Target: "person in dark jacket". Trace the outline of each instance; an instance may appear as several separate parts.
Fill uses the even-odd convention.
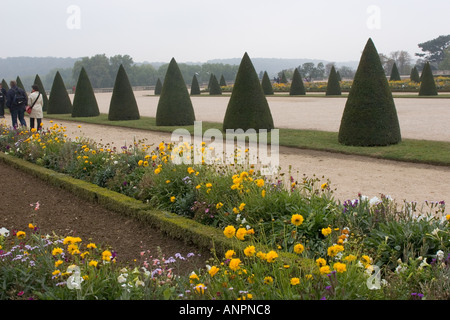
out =
[[[26,122],[24,118],[25,111],[28,100],[27,94],[23,89],[18,87],[16,81],[10,81],[10,89],[7,93],[7,99],[6,103],[8,108],[10,109],[12,120],[12,124],[14,128],[18,128],[18,118],[21,125],[25,127],[27,126]]]
[[[5,88],[3,88],[1,82],[0,84],[0,118],[5,118],[4,114],[5,116],[4,110],[6,103],[7,92]]]

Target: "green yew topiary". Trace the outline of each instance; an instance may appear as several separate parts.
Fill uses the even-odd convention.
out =
[[[95,94],[90,81],[84,67],[80,70],[80,73],[76,87],[76,90],[73,103],[72,117],[94,117],[100,115],[98,104],[96,99]]]
[[[292,95],[305,95],[306,93],[305,89],[304,84],[299,71],[296,67],[293,74],[293,78],[291,83],[290,92],[289,94]]]
[[[161,94],[162,86],[161,80],[158,78],[155,86],[154,93],[155,95],[159,95]]]
[[[399,71],[395,62],[394,62],[390,77],[390,81],[401,81],[401,79]]]
[[[273,120],[267,100],[265,96],[257,73],[247,53],[245,53],[241,61],[236,78],[233,90],[228,104],[223,124],[223,130],[232,129],[244,129],[242,130],[254,129],[258,131],[262,129],[270,130],[274,128]]]
[[[173,57],[171,60],[164,80],[161,94],[157,108],[156,119],[156,126],[182,126],[193,125],[195,121],[195,115],[192,103],[184,80],[176,61]]]
[[[422,73],[421,86],[420,84],[419,96],[434,96],[438,95],[438,93],[435,82],[433,74],[429,62],[427,62],[424,67]]]
[[[284,71],[283,71],[281,76],[280,83],[284,83],[284,84],[288,83],[288,81]]]
[[[43,111],[47,111],[48,107],[48,97],[46,91],[40,78],[39,75],[36,75],[34,82],[39,88],[39,93],[40,91],[42,98],[43,96]]]
[[[4,78],[2,81],[2,88],[6,90],[7,92],[9,90],[9,86],[5,80]]]
[[[109,120],[136,120],[140,119],[140,115],[138,106],[127,74],[123,66],[124,65],[120,65],[116,77],[112,97],[111,99],[108,117]]]
[[[418,83],[422,82],[421,81],[419,73],[416,67],[414,66],[411,71],[410,78],[411,81]]]
[[[327,85],[327,88],[326,95],[341,95],[341,89],[337,73],[334,66],[332,66],[329,77]]]
[[[192,80],[191,89],[191,95],[200,95],[201,93],[200,87],[196,75],[194,75]]]
[[[385,146],[399,143],[401,140],[401,134],[394,100],[377,51],[373,42],[369,39],[362,54],[360,62],[354,78],[353,84],[347,100],[342,118],[339,133],[339,142],[345,145],[362,146]]]
[[[59,71],[54,75],[55,76],[50,93],[48,104],[47,114],[72,114],[72,103],[65,85]]]
[[[339,82],[342,81],[341,75],[340,75],[339,71],[336,71],[337,77],[337,78]]]
[[[274,92],[272,84],[268,75],[266,71],[265,71],[263,76],[262,83],[262,88],[265,95],[274,95]]]
[[[225,79],[223,75],[222,75],[220,79],[220,82],[219,83],[221,87],[223,86],[227,86],[226,80]]]
[[[216,75],[211,75],[210,85],[209,90],[209,94],[212,95],[222,95],[222,91],[220,85],[215,76]]]
[[[17,76],[16,81],[17,87],[21,88],[22,89],[26,91],[24,92],[29,92],[29,90],[26,90],[19,76]]]

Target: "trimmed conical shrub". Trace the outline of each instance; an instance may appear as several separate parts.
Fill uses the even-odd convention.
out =
[[[216,75],[211,75],[211,79],[210,83],[209,92],[210,95],[222,95],[222,91],[220,85],[215,76]]]
[[[221,87],[223,86],[227,86],[226,80],[225,79],[223,75],[222,74],[219,82],[219,83]]]
[[[434,96],[438,95],[438,91],[437,90],[434,78],[429,62],[427,62],[424,67],[422,73],[421,86],[420,84],[419,96]]]
[[[26,90],[24,85],[21,80],[19,76],[17,76],[16,81],[17,87],[21,88],[26,92],[30,91],[28,90]]]
[[[328,80],[327,87],[326,95],[328,96],[333,95],[341,95],[341,89],[337,73],[334,66],[332,66]]]
[[[342,81],[341,75],[340,75],[339,71],[336,71],[337,77],[337,78],[339,82]]]
[[[9,90],[9,86],[5,80],[4,78],[2,81],[2,88],[6,90],[7,92]]]
[[[47,111],[48,107],[48,97],[46,91],[40,78],[39,75],[36,75],[34,82],[39,88],[39,92],[40,92],[43,99],[43,111]]]
[[[84,67],[81,70],[76,87],[76,90],[73,103],[72,117],[94,117],[100,115],[98,104],[96,99],[95,94],[90,81]]]
[[[394,62],[390,77],[390,81],[401,81],[401,79],[399,71],[395,62]]]
[[[280,83],[284,83],[284,84],[288,83],[288,81],[284,71],[283,71],[281,76]]]
[[[263,75],[262,83],[261,83],[263,91],[265,95],[274,95],[274,92],[272,84],[268,75],[266,71],[265,71]]]
[[[72,103],[65,85],[59,71],[57,71],[53,82],[49,97],[47,114],[72,114]]]
[[[176,61],[173,57],[171,60],[164,80],[161,94],[157,108],[156,119],[156,126],[182,126],[193,125],[195,121],[195,115],[192,103],[184,80]]]
[[[162,86],[161,80],[158,78],[155,86],[154,93],[155,95],[159,95],[161,94]]]
[[[295,68],[292,81],[291,83],[290,92],[289,94],[292,95],[305,95],[306,93],[305,89],[304,84],[299,71],[298,68]]]
[[[421,79],[420,78],[419,71],[418,73],[417,67],[414,66],[411,71],[410,78],[411,81],[418,83],[420,83]]]
[[[339,133],[339,142],[346,145],[361,146],[385,146],[399,143],[401,139],[400,127],[393,97],[377,51],[372,39],[369,39],[362,54],[360,62],[354,78],[353,84],[347,100],[342,118]]]
[[[192,80],[191,89],[191,95],[200,95],[201,93],[200,87],[196,75],[194,75]]]
[[[124,65],[120,65],[115,81],[114,87],[109,110],[108,119],[113,121],[116,120],[136,120],[140,119],[140,115],[137,103],[127,74],[123,66]]]
[[[247,53],[245,53],[241,61],[236,78],[233,90],[228,104],[223,124],[223,130],[232,129],[244,129],[242,130],[254,129],[257,131],[263,129],[270,130],[274,128],[273,120],[267,100],[265,96],[257,73]]]

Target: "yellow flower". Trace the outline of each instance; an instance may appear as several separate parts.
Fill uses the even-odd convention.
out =
[[[254,246],[249,246],[244,249],[244,254],[248,257],[249,257],[254,255],[256,251]]]
[[[16,237],[19,239],[24,239],[26,237],[26,233],[23,231],[19,231],[16,233]]]
[[[321,231],[322,233],[325,237],[329,235],[329,233],[330,235],[332,231],[330,227],[326,228],[323,228]]]
[[[334,271],[335,269],[338,273],[342,273],[348,270],[346,270],[346,265],[343,263],[337,262],[333,264],[333,265]]]
[[[304,251],[304,246],[302,244],[298,244],[294,246],[294,251],[295,253],[300,254]]]
[[[170,200],[173,204],[176,200],[176,197],[174,196],[173,195],[170,199]]]
[[[319,270],[321,274],[329,274],[331,271],[329,266],[323,266],[322,268],[321,266]]]
[[[73,255],[81,253],[80,252],[78,246],[75,244],[70,244],[68,247],[68,252]]]
[[[55,268],[56,268],[64,262],[61,260],[57,260],[55,263]]]
[[[349,261],[347,262],[355,261],[357,257],[355,255],[351,255],[351,254],[349,255],[344,258],[344,261]]]
[[[328,248],[327,252],[329,256],[333,257],[337,255],[340,252],[344,251],[344,247],[341,245],[336,244]]]
[[[216,209],[219,209],[223,207],[223,203],[219,202],[216,206]]]
[[[142,166],[144,162],[145,161],[141,160],[138,162],[138,166]]]
[[[204,294],[206,287],[204,284],[198,284],[198,285],[194,287],[196,288],[194,288],[198,294]]]
[[[97,248],[95,244],[93,243],[89,243],[87,246],[88,249],[93,249]]]
[[[86,252],[81,253],[80,256],[83,260],[87,254],[88,256],[89,254],[89,252],[86,251]]]
[[[107,262],[111,261],[111,259],[112,253],[110,251],[106,250],[102,252],[102,260],[105,261],[109,261]]]
[[[292,278],[290,282],[290,284],[294,286],[299,284],[300,283],[300,279],[298,278]]]
[[[190,283],[194,283],[195,281],[199,281],[199,278],[197,274],[196,275],[194,271],[190,276],[189,279],[190,279]]]
[[[60,270],[57,270],[53,271],[52,275],[55,276],[57,276],[61,274],[61,271]]]
[[[188,174],[190,174],[195,173],[195,169],[194,171],[190,166],[187,170]]]
[[[262,260],[266,260],[266,254],[260,251],[259,251],[256,256]]]
[[[234,226],[227,226],[224,231],[224,235],[228,238],[232,238],[235,234],[236,230]]]
[[[364,266],[366,266],[370,265],[372,261],[370,257],[366,255],[363,255],[361,258],[361,262],[362,262]]]
[[[274,251],[273,250],[269,252],[266,255],[266,261],[270,263],[274,262],[274,261],[278,256],[278,254]]]
[[[266,195],[266,190],[262,190],[261,193],[262,197],[264,198]]]
[[[300,226],[303,222],[304,220],[303,216],[299,214],[294,214],[296,215],[293,215],[291,219],[291,223],[296,226]]]
[[[54,248],[52,251],[52,255],[54,256],[62,253],[63,251],[63,249],[58,247],[59,248]]]
[[[98,263],[97,261],[93,260],[92,259],[89,263],[89,266],[97,267]]]
[[[211,277],[214,277],[217,273],[219,270],[220,269],[215,266],[214,266],[212,267],[211,267],[209,271],[208,271]]]
[[[313,275],[312,274],[308,274],[304,277],[308,280],[313,280]]]
[[[326,265],[326,260],[322,258],[318,258],[316,261],[316,263],[318,267],[322,267]]]
[[[171,181],[170,180],[166,180],[166,184],[169,184]]]
[[[327,188],[328,187],[328,183],[325,183],[321,185],[321,188],[322,190]]]
[[[242,211],[245,209],[246,204],[245,203],[241,203],[239,207],[239,210]]]
[[[148,161],[144,161],[143,164],[144,167],[148,167],[149,165]]]
[[[227,259],[231,259],[235,254],[235,251],[233,250],[228,250],[225,254],[225,258]]]
[[[156,168],[154,171],[154,172],[157,176],[162,170],[161,168]]]
[[[245,235],[247,234],[247,230],[244,228],[239,228],[236,233],[236,238],[242,241],[246,240],[245,239]]]
[[[273,278],[269,276],[268,276],[264,278],[264,283],[267,284],[272,284],[273,282]]]
[[[229,268],[234,271],[239,270],[240,268],[241,260],[238,258],[234,258],[236,259],[232,259],[229,264]]]
[[[212,184],[211,183],[207,183],[206,186],[208,188],[212,188]]]
[[[233,209],[233,213],[238,214],[240,212],[239,209],[238,210],[235,206]]]
[[[450,221],[450,214],[446,215],[446,220],[449,221]]]
[[[259,179],[255,180],[256,185],[259,187],[263,187],[265,183],[264,180],[265,179]]]

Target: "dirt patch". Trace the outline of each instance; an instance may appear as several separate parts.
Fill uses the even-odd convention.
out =
[[[86,244],[91,241],[103,247],[109,246],[117,255],[117,261],[121,263],[130,263],[135,259],[140,262],[140,253],[147,250],[146,258],[149,254],[154,258],[158,258],[158,246],[166,258],[172,257],[179,253],[186,258],[191,253],[196,254],[183,262],[177,263],[177,274],[187,274],[198,268],[204,267],[206,261],[210,256],[209,252],[201,251],[195,247],[169,237],[160,231],[114,212],[109,211],[99,205],[87,202],[65,190],[51,186],[41,180],[0,162],[0,177],[2,177],[2,184],[0,188],[0,227],[4,227],[11,231],[16,230],[28,231],[28,223],[33,223],[45,234],[55,234],[61,236],[79,236]],[[35,211],[35,205],[39,201],[39,209]]]

